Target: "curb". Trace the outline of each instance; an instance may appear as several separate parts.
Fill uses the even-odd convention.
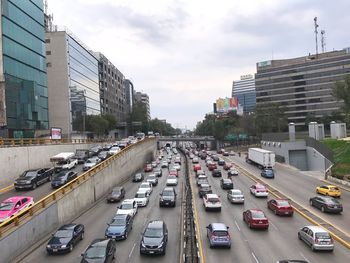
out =
[[[345,190],[350,191],[350,189],[346,187],[350,187],[350,182],[345,182],[347,181],[342,180],[329,176],[328,176],[327,180],[322,180],[320,181],[331,183],[329,182],[336,183],[341,187],[341,188]]]
[[[14,184],[10,185],[1,189],[0,190],[0,194],[6,193],[7,192],[13,189],[14,189]]]

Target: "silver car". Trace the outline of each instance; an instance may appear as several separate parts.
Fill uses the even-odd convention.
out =
[[[298,233],[298,238],[303,241],[310,246],[313,251],[318,250],[328,250],[333,251],[334,249],[334,243],[332,238],[328,232],[322,228],[318,226],[306,226],[302,228],[301,228],[299,232]]]
[[[245,200],[244,197],[243,192],[242,194],[241,190],[237,189],[231,189],[231,190],[227,192],[227,199],[232,203],[239,203],[243,204]]]

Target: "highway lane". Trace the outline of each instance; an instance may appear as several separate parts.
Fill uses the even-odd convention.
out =
[[[198,189],[195,183],[195,175],[191,176],[196,200],[195,201],[199,217],[201,240],[203,248],[205,262],[213,262],[217,261],[226,262],[232,262],[233,258],[236,262],[275,262],[278,260],[286,258],[305,259],[311,262],[346,262],[350,255],[349,251],[341,245],[337,243],[334,253],[315,253],[307,246],[302,242],[298,240],[297,235],[298,230],[305,225],[310,225],[310,223],[296,213],[293,217],[280,217],[275,215],[267,209],[266,203],[268,199],[256,198],[249,193],[249,187],[254,183],[247,177],[241,175],[232,179],[236,188],[241,189],[245,195],[246,201],[244,205],[235,205],[230,203],[226,197],[226,191],[222,190],[220,186],[220,178],[213,178],[207,169],[203,161],[200,162],[208,175],[208,178],[214,192],[220,195],[222,203],[222,212],[206,212],[203,207],[202,202],[197,193]],[[206,234],[206,230],[205,226],[214,222],[222,222],[230,227],[230,232],[233,243],[231,249],[210,249]],[[258,208],[263,210],[269,219],[270,227],[267,231],[252,230],[243,222],[242,217],[243,211],[250,208]],[[227,175],[226,171],[222,172],[225,178]]]
[[[298,170],[288,166],[276,163],[275,167],[276,175],[274,179],[266,179],[261,177],[260,174],[261,170],[253,165],[246,163],[244,157],[229,157],[233,162],[238,164],[254,175],[260,178],[272,186],[276,188],[315,214],[336,226],[344,232],[350,235],[350,192],[342,189],[342,196],[340,200],[343,206],[343,210],[342,214],[323,213],[317,208],[310,206],[309,202],[309,198],[316,196],[316,187],[325,183],[318,179],[304,174]]]
[[[134,219],[133,228],[129,235],[127,240],[117,242],[116,262],[152,262],[156,260],[160,262],[178,262],[180,250],[181,208],[182,197],[181,192],[183,179],[181,174],[179,177],[179,183],[177,187],[177,202],[175,208],[159,208],[159,194],[165,186],[168,170],[163,168],[163,176],[159,178],[158,186],[154,187],[151,195],[149,204],[145,207],[139,209],[137,214]],[[93,239],[103,237],[108,223],[115,214],[118,205],[114,204],[108,204],[102,199],[96,206],[77,218],[74,222],[78,222],[85,225],[85,239],[79,243],[71,253],[63,255],[53,256],[48,256],[45,249],[47,241],[41,245],[30,254],[26,258],[19,262],[78,262],[81,258],[80,254],[84,252],[85,248],[90,244]],[[139,252],[139,244],[141,239],[141,235],[148,221],[155,219],[160,219],[165,221],[168,227],[169,237],[166,255],[155,258],[146,256],[141,256]],[[126,198],[133,198],[138,188],[140,183],[133,183],[129,180],[124,186],[126,190]]]

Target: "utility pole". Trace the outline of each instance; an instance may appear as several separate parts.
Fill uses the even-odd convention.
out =
[[[317,23],[317,17],[314,18],[315,35],[316,51],[316,57],[318,54],[318,31],[317,29],[319,25]]]

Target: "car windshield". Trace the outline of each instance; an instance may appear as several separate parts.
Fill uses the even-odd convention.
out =
[[[86,163],[92,163],[92,161],[91,160],[87,160]]]
[[[3,202],[5,203],[1,203],[0,206],[0,211],[8,211],[12,210],[13,206],[14,208],[14,203],[10,202]]]
[[[261,211],[253,211],[252,213],[252,217],[255,218],[261,219],[266,217],[265,216],[263,212]]]
[[[227,231],[221,230],[217,230],[213,232],[213,235],[218,236],[227,236],[228,235]]]
[[[339,188],[335,187],[330,187],[330,191],[339,191]]]
[[[139,188],[149,188],[151,187],[147,184],[141,184]]]
[[[231,192],[233,193],[231,194],[236,195],[242,195],[242,192],[238,190],[236,190]]]
[[[201,188],[201,190],[209,190],[210,188],[211,187],[207,185],[203,185],[202,183]]]
[[[144,234],[144,237],[159,238],[163,236],[163,232],[161,228],[147,228]]]
[[[62,165],[67,164],[67,161],[61,161],[57,162],[58,165]]]
[[[98,258],[104,258],[105,256],[105,247],[97,246],[93,247],[91,247],[87,250],[85,254],[85,258],[93,259]]]
[[[232,181],[228,179],[224,179],[223,182],[223,183],[227,183],[228,184],[232,183]]]
[[[272,175],[273,173],[273,171],[271,170],[265,170],[265,173],[269,175]]]
[[[36,171],[28,171],[24,172],[21,176],[22,177],[34,177],[36,175]]]
[[[326,232],[320,232],[315,234],[316,238],[325,239],[329,239],[330,237],[330,235]]]
[[[122,204],[120,207],[120,209],[133,209],[133,204],[131,203],[124,203],[126,204]]]
[[[149,177],[148,175],[148,179],[153,180],[156,178],[154,175],[150,175]]]
[[[115,189],[112,191],[112,195],[117,195],[121,193],[121,190],[119,189]]]
[[[124,226],[125,224],[125,218],[116,218],[115,220],[114,218],[110,224],[112,226]]]
[[[140,193],[136,193],[135,198],[145,198],[146,197],[146,193],[144,192]]]
[[[163,191],[162,195],[165,196],[174,196],[174,192],[172,191]]]
[[[218,198],[214,197],[209,198],[208,199],[207,198],[208,202],[215,203],[220,202]]]
[[[55,177],[56,178],[61,178],[59,179],[66,177],[66,172],[62,172],[58,173]]]
[[[287,206],[290,206],[289,202],[286,200],[280,200],[276,202],[279,204],[277,205],[285,207]]]
[[[341,203],[337,200],[333,198],[325,198],[325,202],[329,204],[339,204]]]
[[[256,189],[261,190],[265,190],[266,189],[265,186],[261,185],[256,185]]]
[[[61,238],[71,238],[72,236],[72,231],[70,230],[58,230],[54,235],[54,237]]]

